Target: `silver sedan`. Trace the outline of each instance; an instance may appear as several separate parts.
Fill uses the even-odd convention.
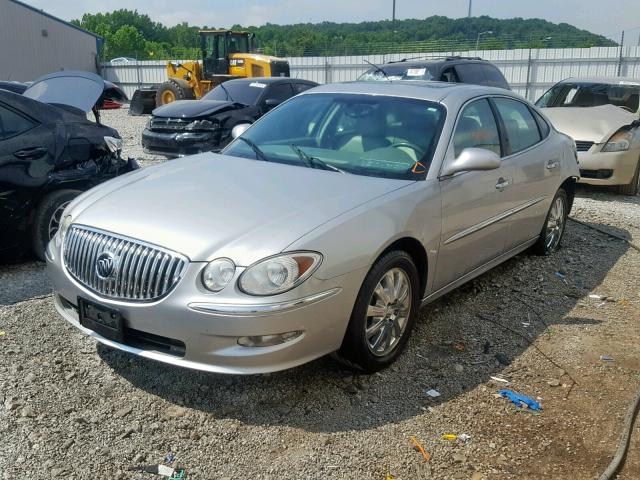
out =
[[[74,326],[108,346],[174,365],[222,373],[256,373],[286,369],[331,353],[352,367],[371,372],[385,367],[401,355],[421,307],[527,248],[548,255],[560,246],[579,173],[573,140],[555,130],[536,108],[516,95],[499,88],[439,83],[355,83],[320,86],[288,101],[258,121],[219,154],[206,153],[133,172],[86,192],[67,207],[59,231],[46,250],[57,311]]]

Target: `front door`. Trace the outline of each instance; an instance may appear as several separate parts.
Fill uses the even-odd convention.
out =
[[[53,168],[53,160],[49,153],[55,151],[51,144],[54,139],[49,129],[8,106],[0,103],[0,233],[0,250],[11,247],[18,233],[23,232],[27,226],[28,214],[34,203],[35,194],[42,185],[47,182],[49,173]]]
[[[508,166],[503,165],[497,169],[488,171],[461,172],[450,177],[441,179],[442,215],[442,233],[436,269],[435,290],[442,288],[502,254],[506,243],[505,226],[502,217],[511,207],[509,202],[508,191],[513,181]],[[466,148],[486,148],[500,155],[502,151],[499,132],[493,111],[487,99],[483,98],[472,102],[464,107],[458,119],[447,157],[447,162],[453,161]]]

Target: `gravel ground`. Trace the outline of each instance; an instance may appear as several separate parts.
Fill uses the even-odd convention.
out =
[[[0,268],[0,342],[5,360],[0,365],[0,478],[103,478],[144,479],[153,475],[126,471],[130,466],[161,463],[170,451],[191,479],[298,478],[375,479],[581,479],[596,478],[611,459],[628,405],[640,384],[640,277],[640,254],[623,242],[571,221],[562,250],[549,257],[518,256],[424,309],[405,354],[392,368],[372,376],[354,375],[325,358],[286,372],[246,377],[214,375],[166,366],[98,346],[56,315],[42,265],[33,262]],[[619,197],[602,190],[582,188],[573,215],[580,220],[637,241],[640,237],[639,197]],[[104,122],[117,127],[126,142],[125,154],[141,158],[138,138],[147,118],[127,117],[125,111],[105,112]],[[539,399],[544,409],[540,414],[516,411],[507,400],[494,396],[505,384],[490,377],[506,379],[511,389]],[[637,432],[620,479],[640,479],[640,427]],[[470,440],[443,441],[442,434],[469,434]],[[431,457],[428,462],[411,444],[413,435]],[[425,393],[434,388],[442,395],[433,399]],[[141,156],[143,166],[160,159]],[[600,355],[610,355],[614,361],[600,361]]]

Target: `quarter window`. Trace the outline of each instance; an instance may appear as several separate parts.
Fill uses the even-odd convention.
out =
[[[0,141],[15,136],[28,130],[35,126],[33,122],[25,117],[15,112],[0,105]]]
[[[532,109],[533,114],[537,121],[539,126],[541,135],[543,139],[547,137],[549,135],[550,131],[550,127],[546,120],[542,117],[539,113]]]
[[[454,150],[455,156],[458,157],[465,148],[481,148],[489,150],[499,155],[501,154],[500,140],[495,118],[489,103],[486,99],[475,101],[464,108],[458,120],[453,138]]]
[[[526,149],[541,141],[541,136],[535,119],[527,106],[520,101],[504,98],[494,98],[495,105],[504,125],[507,137],[506,140],[508,147],[508,154],[514,154]]]

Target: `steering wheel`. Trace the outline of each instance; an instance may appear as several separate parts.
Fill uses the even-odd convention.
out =
[[[416,154],[418,159],[419,159],[423,158],[426,154],[426,150],[416,145],[409,142],[399,142],[391,145],[391,147],[396,148],[408,147],[414,150]]]

